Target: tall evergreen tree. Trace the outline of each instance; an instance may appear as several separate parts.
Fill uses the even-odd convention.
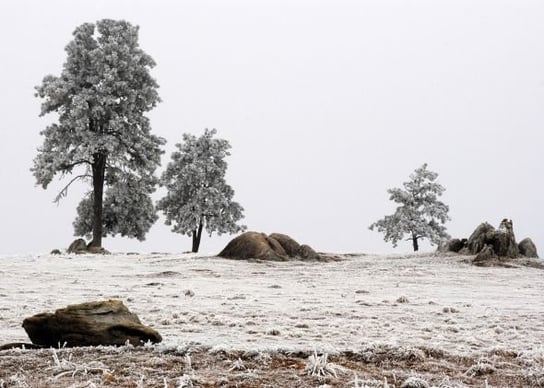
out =
[[[157,82],[150,76],[150,69],[156,65],[153,59],[140,48],[138,42],[138,28],[127,22],[104,19],[94,24],[86,23],[76,28],[73,34],[73,39],[66,47],[67,58],[60,76],[47,75],[36,89],[36,95],[44,100],[41,109],[41,116],[53,112],[58,113],[58,122],[50,125],[41,133],[44,137],[44,142],[34,160],[32,171],[37,181],[45,190],[57,173],[63,177],[78,171],[56,197],[56,201],[65,196],[70,185],[77,180],[84,180],[92,183],[92,189],[78,207],[78,217],[74,223],[76,234],[92,236],[91,246],[102,247],[102,236],[119,234],[143,239],[146,232],[157,217],[149,195],[154,191],[158,180],[153,174],[160,163],[161,147],[166,140],[151,134],[150,121],[144,114],[154,108],[159,101]]]
[[[183,134],[183,143],[175,145],[179,149],[170,156],[172,160],[168,165],[160,180],[160,184],[167,188],[167,195],[158,201],[157,208],[166,215],[166,225],[172,225],[172,231],[192,236],[192,252],[198,252],[200,246],[201,236],[204,229],[210,233],[216,232],[220,235],[224,233],[234,233],[245,230],[245,226],[236,224],[243,216],[243,209],[238,203],[233,201],[234,191],[226,182],[225,177],[227,166],[225,159],[229,154],[230,145],[227,140],[212,138],[216,133],[216,129],[206,130],[203,135],[198,138],[189,134]]]
[[[448,212],[450,208],[438,199],[446,189],[435,181],[439,175],[427,169],[427,164],[423,164],[420,168],[416,169],[414,173],[410,175],[410,181],[403,183],[404,189],[397,188],[389,189],[390,199],[399,204],[394,214],[387,216],[371,225],[369,229],[384,233],[384,241],[391,241],[394,247],[407,234],[412,242],[414,251],[419,251],[418,239],[428,238],[432,244],[438,244],[449,237],[443,224],[449,219]]]

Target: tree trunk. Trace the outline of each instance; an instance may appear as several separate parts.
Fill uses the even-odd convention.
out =
[[[201,238],[203,227],[203,225],[202,220],[199,225],[198,230],[194,230],[192,233],[192,251],[193,253],[197,253],[199,249]]]
[[[103,193],[106,162],[106,154],[97,153],[93,157],[92,171],[93,175],[93,209],[92,232],[93,237],[90,246],[97,247],[102,247],[102,240],[103,224],[102,220],[103,208]]]
[[[418,243],[418,237],[414,235],[413,234],[412,239],[414,252],[417,252],[419,248]]]

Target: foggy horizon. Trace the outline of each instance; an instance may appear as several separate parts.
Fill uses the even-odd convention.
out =
[[[383,234],[367,229],[372,223],[394,212],[396,204],[389,200],[388,188],[400,187],[423,162],[439,174],[438,181],[447,189],[440,199],[450,207],[447,229],[452,237],[467,238],[482,221],[497,227],[503,218],[512,219],[517,242],[529,236],[540,250],[544,250],[544,213],[541,197],[544,164],[542,127],[544,123],[544,3],[533,1],[448,1],[436,2],[368,1],[271,2],[167,1],[91,1],[73,2],[56,0],[47,2],[31,1],[7,1],[0,5],[3,22],[0,27],[4,50],[1,76],[3,116],[0,149],[0,178],[3,183],[0,255],[47,253],[56,248],[65,250],[74,239],[72,226],[79,201],[90,186],[75,184],[58,206],[52,201],[69,179],[54,179],[47,191],[37,185],[29,169],[44,139],[39,133],[57,118],[52,114],[39,118],[41,100],[34,96],[35,88],[47,74],[59,76],[67,56],[64,50],[77,26],[107,18],[122,19],[139,26],[139,46],[158,63],[150,72],[157,81],[162,102],[149,113],[153,133],[167,140],[158,177],[169,162],[174,146],[185,132],[200,136],[207,127],[231,143],[227,181],[235,191],[234,200],[242,205],[248,230],[285,233],[321,252],[411,253],[411,241],[399,243],[398,249],[383,241]],[[113,252],[182,252],[191,250],[191,237],[171,232],[161,215],[144,240],[104,237],[103,247]],[[218,253],[233,236],[209,236],[204,231],[200,251],[204,253]],[[436,250],[424,239],[420,251]],[[153,196],[154,202],[165,193],[161,188]]]

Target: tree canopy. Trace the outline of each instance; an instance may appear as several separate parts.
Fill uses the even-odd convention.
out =
[[[243,209],[238,203],[233,201],[234,191],[226,182],[225,177],[227,166],[225,159],[229,154],[230,145],[227,140],[213,138],[217,131],[206,129],[203,135],[198,138],[189,134],[183,134],[183,143],[176,144],[178,151],[172,153],[171,160],[161,177],[160,184],[167,189],[167,195],[158,201],[157,208],[165,214],[166,219],[165,223],[172,226],[172,231],[193,237],[192,252],[198,252],[202,232],[204,228],[210,235],[214,232],[220,235],[224,233],[235,233],[245,230],[245,226],[236,224],[243,216]]]
[[[100,248],[103,236],[116,234],[143,239],[146,232],[156,219],[155,210],[148,194],[153,192],[158,181],[153,175],[160,163],[161,147],[166,140],[151,134],[150,120],[144,114],[154,108],[160,100],[157,90],[159,84],[150,76],[150,69],[156,65],[153,59],[140,48],[138,42],[138,28],[127,22],[104,19],[95,24],[85,23],[75,29],[72,40],[65,48],[67,56],[60,76],[47,75],[36,89],[36,96],[44,100],[41,107],[41,116],[54,112],[58,114],[58,122],[51,124],[42,133],[44,141],[35,158],[32,171],[37,181],[45,190],[57,173],[62,177],[69,175],[71,179],[57,197],[57,201],[67,194],[68,187],[76,180],[83,180],[91,183],[93,188],[78,206],[78,217],[74,223],[76,235],[92,235],[92,245]]]
[[[427,169],[427,164],[423,164],[410,175],[410,181],[403,183],[404,189],[397,188],[389,189],[390,199],[399,204],[394,214],[387,216],[371,225],[369,229],[384,233],[385,242],[391,241],[395,248],[398,242],[403,239],[405,235],[409,235],[408,239],[412,240],[414,252],[419,249],[418,240],[426,237],[432,244],[438,244],[449,237],[443,224],[449,219],[448,212],[450,208],[438,199],[446,189],[436,181],[438,174]]]

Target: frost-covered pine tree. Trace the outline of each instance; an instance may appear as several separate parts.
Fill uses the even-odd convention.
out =
[[[224,233],[236,233],[246,229],[245,225],[237,225],[238,221],[243,218],[243,209],[238,203],[233,201],[234,191],[226,182],[225,177],[227,166],[225,159],[229,155],[230,143],[226,140],[213,138],[217,131],[213,128],[211,131],[206,129],[203,135],[198,138],[189,134],[183,134],[183,143],[176,144],[178,151],[172,152],[171,160],[161,177],[160,182],[161,186],[165,186],[167,190],[167,195],[158,201],[157,208],[165,214],[166,220],[166,225],[172,225],[172,231],[192,237],[192,252],[198,252],[203,228],[211,235],[214,231],[220,235]]]
[[[165,140],[150,133],[150,121],[144,114],[154,108],[160,100],[157,91],[158,85],[150,74],[150,69],[156,65],[153,59],[140,48],[138,42],[138,27],[126,22],[105,19],[94,24],[86,23],[76,28],[73,34],[73,39],[66,47],[67,58],[59,77],[48,74],[37,88],[36,96],[42,98],[41,115],[54,112],[58,114],[58,122],[50,125],[41,133],[44,137],[44,143],[39,149],[31,169],[38,183],[45,189],[56,174],[73,176],[56,197],[56,201],[65,196],[70,185],[77,180],[83,180],[91,183],[92,189],[78,206],[78,216],[74,223],[76,235],[92,236],[91,246],[102,247],[102,236],[119,234],[142,239],[157,217],[150,195],[155,189],[158,179],[152,174],[160,164],[161,148]]]
[[[403,239],[405,235],[409,236],[407,240],[412,240],[414,252],[419,250],[418,239],[427,238],[433,244],[438,244],[449,237],[443,224],[449,219],[448,212],[450,208],[438,199],[446,189],[436,182],[438,174],[427,169],[427,164],[423,164],[420,168],[416,169],[414,173],[410,175],[410,181],[403,183],[404,189],[397,188],[389,189],[390,199],[399,204],[394,214],[387,216],[372,224],[369,228],[385,234],[384,240],[392,242],[393,246],[397,247],[397,242]]]

